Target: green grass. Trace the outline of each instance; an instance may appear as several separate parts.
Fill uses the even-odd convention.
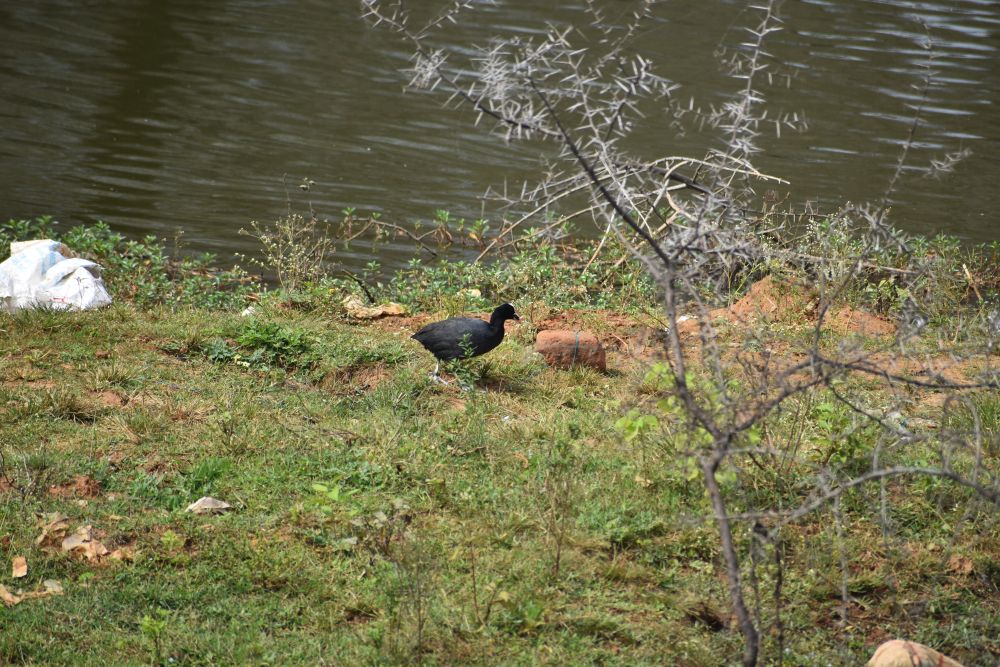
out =
[[[66,594],[0,609],[0,663],[7,664],[514,664],[735,664],[742,644],[731,622],[714,523],[668,414],[652,426],[615,424],[642,391],[652,401],[659,389],[642,364],[618,360],[615,374],[547,369],[516,334],[469,371],[478,388],[467,393],[429,383],[430,357],[402,331],[352,324],[306,312],[266,307],[251,318],[220,311],[122,305],[91,313],[24,313],[0,322],[0,412],[6,482],[0,489],[0,585],[34,591],[47,578],[61,581]],[[895,536],[884,542],[873,518],[874,488],[844,498],[845,539],[839,541],[826,511],[787,530],[784,607],[787,664],[861,664],[881,638],[898,635],[930,643],[971,665],[987,665],[1000,651],[1000,524],[982,505],[968,517],[969,494],[935,480],[890,483]],[[749,468],[748,477],[728,481],[734,503],[794,502],[803,491],[793,481],[818,457],[849,467],[871,455],[863,441],[837,439],[850,420],[817,393],[796,417],[785,411],[768,424],[776,438],[801,433],[803,455],[785,476]],[[91,523],[108,549],[133,548],[134,562],[90,562],[35,545],[39,513],[58,511],[70,516],[70,528]],[[854,602],[847,627],[838,625],[840,548],[848,550]],[[203,494],[224,499],[236,508],[223,516],[196,517],[182,510]],[[69,488],[78,474],[100,483],[96,498],[49,492],[49,487]],[[20,554],[29,562],[28,578],[11,580],[9,561]],[[985,423],[996,436],[995,400],[984,398]],[[954,555],[972,562],[971,575],[948,565]],[[888,452],[898,461],[914,461],[927,451]],[[762,567],[762,588],[769,592],[769,571]]]
[[[162,240],[129,241],[103,225],[63,230],[49,218],[0,223],[0,253],[11,240],[51,235],[101,263],[116,305],[98,312],[27,311],[0,320],[0,584],[13,592],[39,590],[47,579],[59,580],[66,594],[0,608],[0,664],[230,665],[255,664],[737,664],[743,644],[731,615],[716,527],[691,453],[705,438],[682,419],[667,378],[652,362],[610,353],[611,372],[550,370],[530,351],[537,323],[575,308],[571,325],[621,339],[640,324],[656,325],[655,290],[637,267],[600,260],[582,271],[588,253],[522,244],[506,262],[415,264],[386,278],[373,266],[359,276],[378,300],[397,300],[417,312],[485,311],[500,301],[516,300],[523,319],[498,350],[453,370],[473,391],[429,383],[433,359],[408,336],[415,325],[357,324],[344,317],[341,299],[360,290],[355,280],[323,279],[294,292],[263,292],[242,272],[211,269],[212,258],[171,259]],[[969,665],[992,665],[1000,655],[1000,526],[996,510],[944,479],[897,477],[884,486],[890,531],[879,528],[880,487],[870,484],[842,497],[840,530],[827,507],[784,530],[782,617],[787,665],[862,664],[881,640],[900,636],[930,644]],[[818,466],[842,476],[869,469],[878,435],[824,388],[791,397],[738,445],[763,441],[788,457],[732,458],[719,476],[731,512],[794,507],[814,491]],[[918,261],[932,264],[927,285],[903,286],[879,274],[861,276],[844,291],[850,304],[893,316],[914,288],[930,290],[928,333],[909,344],[914,356],[938,354],[938,340],[963,318],[955,344],[982,342],[996,295],[995,247],[964,251],[949,239],[915,242]],[[987,391],[942,404],[932,392],[887,387],[879,378],[857,377],[836,386],[857,404],[879,414],[895,405],[909,429],[942,437],[882,449],[882,464],[937,465],[939,442],[978,431],[984,467],[996,474],[1000,447],[1000,400]],[[796,318],[783,317],[752,328],[719,320],[721,350],[751,360],[808,347],[814,331]],[[109,551],[124,549],[132,559],[87,561],[37,541],[42,515],[68,514],[70,530],[90,524]],[[773,596],[776,568],[766,559],[757,569],[766,665],[778,661]],[[848,339],[868,350],[883,349],[892,338],[861,339],[830,329],[819,342],[831,354]],[[204,494],[228,501],[233,512],[198,518],[182,510]],[[749,603],[754,606],[749,525],[736,528]],[[962,265],[972,270],[986,299],[955,314],[955,304],[973,299]],[[751,390],[729,355],[725,380],[736,395]],[[690,382],[713,403],[712,379],[696,367]],[[842,557],[848,564],[849,616],[841,623]],[[28,577],[13,580],[9,563],[17,555],[28,559]],[[968,452],[954,453],[955,469],[971,471]],[[910,259],[887,255],[878,260],[891,267]],[[253,314],[237,315],[253,299]]]

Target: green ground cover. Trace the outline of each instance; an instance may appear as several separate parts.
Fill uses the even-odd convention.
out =
[[[170,279],[155,288],[127,287],[135,275],[110,270],[118,302],[104,311],[81,313],[38,311],[0,317],[0,583],[10,592],[42,590],[45,579],[59,581],[64,593],[0,608],[0,664],[86,664],[647,664],[714,665],[738,663],[742,643],[730,613],[715,523],[656,372],[655,360],[613,353],[609,372],[550,369],[531,351],[535,322],[529,314],[499,349],[461,370],[472,391],[430,383],[431,357],[407,336],[419,318],[354,323],[339,308],[339,282],[263,299],[245,317],[247,282],[193,270],[197,286]],[[1000,523],[990,507],[946,481],[922,478],[888,483],[895,534],[886,539],[874,518],[878,485],[843,497],[841,529],[821,510],[786,529],[782,624],[786,665],[861,664],[881,640],[902,635],[934,646],[973,666],[991,664],[1000,653]],[[743,503],[788,505],[802,499],[796,476],[817,459],[864,469],[872,456],[863,432],[849,432],[850,417],[819,388],[796,398],[766,425],[771,438],[796,444],[797,457],[786,468],[752,467],[724,481],[738,513]],[[68,533],[88,524],[107,554],[93,557],[62,551],[59,539],[38,539],[61,512]],[[1000,457],[1000,397],[982,391],[968,397],[977,405],[990,466]],[[422,304],[446,311],[482,308],[494,295],[460,297],[464,284],[428,291]],[[547,316],[573,306],[598,327],[626,309],[598,310],[586,291],[543,306]],[[942,409],[928,393],[914,393],[909,417],[915,429],[943,427]],[[187,514],[184,507],[206,494],[227,501],[234,509],[217,517]],[[881,387],[860,380],[840,388],[868,404],[878,404]],[[923,446],[885,452],[897,464],[921,464],[932,455]],[[774,576],[765,562],[758,571],[760,596],[771,596]],[[27,561],[28,576],[14,579],[9,565],[18,555]],[[774,330],[791,340],[809,333],[790,324]],[[846,622],[840,620],[844,585],[852,598]],[[631,317],[640,328],[644,304],[634,298]],[[841,578],[841,557],[849,559],[850,580]],[[749,531],[739,531],[740,549],[748,551]],[[764,648],[777,642],[773,625]]]

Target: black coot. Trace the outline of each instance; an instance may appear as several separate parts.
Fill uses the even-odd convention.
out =
[[[502,342],[504,335],[504,322],[509,319],[520,320],[513,306],[506,302],[492,312],[489,323],[477,318],[456,317],[429,324],[418,331],[411,337],[419,342],[437,358],[438,364],[435,368],[433,375],[437,377],[440,362],[477,356],[484,354],[495,348]]]

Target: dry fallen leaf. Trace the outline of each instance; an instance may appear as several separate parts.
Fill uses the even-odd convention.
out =
[[[60,583],[55,580],[45,580],[43,583],[43,589],[38,591],[28,592],[17,595],[13,594],[4,586],[0,584],[0,599],[6,606],[10,607],[26,600],[42,598],[57,595],[63,595],[64,591]]]
[[[342,303],[348,315],[357,319],[374,319],[389,316],[394,316],[405,315],[405,309],[402,305],[395,303],[389,303],[373,306],[366,306],[356,295],[352,295],[345,298]]]
[[[649,488],[653,483],[651,480],[639,474],[636,474],[634,480],[637,484],[643,488]]]
[[[21,600],[21,598],[12,594],[6,587],[0,584],[0,599],[4,604],[4,605],[9,607],[18,604]]]
[[[973,572],[974,566],[972,560],[967,557],[955,554],[951,556],[948,561],[948,567],[953,573],[965,576],[969,575]]]
[[[69,530],[69,520],[67,516],[60,513],[56,512],[42,515],[41,519],[42,531],[35,541],[35,545],[40,545],[47,542],[54,543],[62,539]]]
[[[92,526],[87,525],[79,528],[71,535],[65,538],[62,542],[61,547],[63,551],[74,553],[79,553],[89,560],[95,560],[108,554],[108,551],[104,545],[95,538]]]
[[[201,498],[188,506],[185,511],[201,515],[208,514],[220,514],[231,509],[231,505],[223,501],[207,496]]]
[[[136,555],[135,548],[126,546],[115,550],[110,553],[109,558],[125,562],[134,562]]]
[[[26,560],[23,556],[18,556],[12,559],[12,578],[21,578],[26,576],[28,568]]]

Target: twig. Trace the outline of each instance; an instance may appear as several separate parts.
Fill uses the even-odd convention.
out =
[[[979,291],[975,281],[972,276],[966,264],[963,262],[962,267],[965,275],[969,285],[971,286],[977,297],[977,298],[980,303],[984,302],[982,295]]]
[[[423,242],[422,239],[435,230],[432,230],[420,236],[416,235],[411,231],[404,227],[394,223],[370,217],[363,221],[364,225],[361,230],[347,237],[343,242],[349,242],[355,240],[360,237],[372,227],[383,228],[388,228],[398,232],[406,236],[411,240],[418,244],[420,248],[426,251],[434,257],[438,257],[438,252]],[[356,218],[351,217],[346,222],[351,223],[360,221]]]
[[[343,269],[343,273],[353,280],[363,291],[369,303],[374,305],[377,301],[366,285],[355,273],[347,269]]]

